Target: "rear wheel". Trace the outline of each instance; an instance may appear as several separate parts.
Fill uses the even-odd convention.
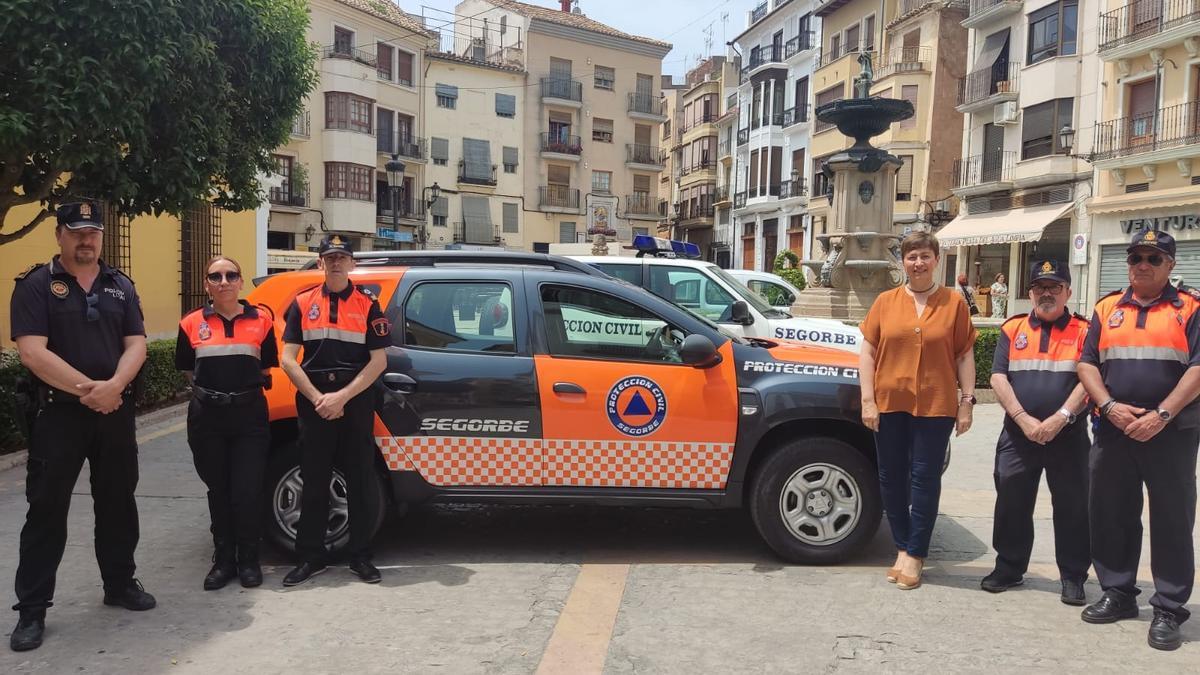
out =
[[[779,447],[759,467],[753,479],[750,498],[751,513],[759,533],[779,556],[792,563],[827,564],[841,562],[861,549],[877,530],[882,515],[877,474],[873,466],[854,447],[843,441],[825,437],[796,439]]]
[[[274,451],[268,465],[265,491],[268,498],[265,515],[266,538],[285,551],[294,552],[301,508],[303,490],[305,486],[299,464],[300,452],[295,442]],[[349,542],[349,514],[346,483],[343,472],[335,466],[329,485],[329,514],[325,540],[326,547],[333,555],[344,549]],[[368,481],[367,504],[372,536],[379,530],[386,515],[387,499],[382,478]]]

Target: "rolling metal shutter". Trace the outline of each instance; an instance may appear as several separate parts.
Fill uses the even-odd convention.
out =
[[[1098,298],[1112,291],[1125,288],[1128,284],[1128,274],[1126,262],[1125,264],[1127,244],[1101,246],[1100,274]],[[1172,280],[1181,279],[1184,284],[1195,287],[1200,287],[1200,241],[1178,241],[1177,246],[1176,266],[1172,273]]]

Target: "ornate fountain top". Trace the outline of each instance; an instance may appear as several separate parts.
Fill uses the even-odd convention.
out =
[[[861,51],[857,59],[861,68],[860,74],[856,80],[855,84],[856,88],[856,97],[862,99],[870,98],[870,89],[873,82],[873,76],[872,57],[870,52]]]

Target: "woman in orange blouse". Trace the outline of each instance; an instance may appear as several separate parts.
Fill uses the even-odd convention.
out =
[[[859,357],[863,423],[876,432],[879,477],[883,502],[898,554],[886,577],[904,590],[918,587],[937,514],[941,487],[941,474],[951,429],[964,434],[971,426],[975,377],[973,348],[976,334],[964,296],[937,284],[933,277],[939,261],[939,245],[934,235],[918,231],[901,242],[901,254],[908,279],[907,285],[879,294],[862,324],[864,343]]]

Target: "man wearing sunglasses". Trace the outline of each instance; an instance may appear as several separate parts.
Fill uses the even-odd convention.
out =
[[[1084,584],[1090,564],[1088,536],[1087,486],[1089,441],[1085,411],[1086,396],[1075,371],[1088,327],[1087,321],[1066,308],[1072,292],[1069,267],[1055,260],[1035,261],[1029,275],[1029,297],[1034,306],[1032,313],[1013,316],[1002,325],[994,357],[991,384],[1006,414],[997,446],[994,477],[997,492],[992,543],[997,553],[995,569],[981,581],[982,590],[997,593],[1022,584],[1034,543],[1034,509],[1043,470],[1053,499],[1055,551],[1061,579],[1061,602],[1078,607],[1085,603]]]
[[[1090,526],[1093,565],[1105,595],[1082,612],[1084,622],[1109,623],[1138,616],[1136,583],[1142,537],[1143,484],[1149,496],[1151,567],[1156,592],[1149,601],[1155,612],[1147,637],[1151,647],[1168,651],[1181,646],[1180,625],[1190,617],[1186,606],[1194,584],[1194,555],[1192,535],[1196,511],[1196,465],[1200,436],[1200,412],[1196,400],[1200,387],[1200,290],[1175,288],[1168,282],[1175,263],[1176,243],[1171,235],[1153,230],[1136,232],[1127,251],[1129,288],[1105,296],[1096,305],[1078,369],[1081,382],[1101,412],[1091,457]]]
[[[28,511],[20,540],[20,559],[15,584],[20,619],[10,638],[10,648],[21,652],[41,646],[46,609],[52,605],[56,573],[64,552],[71,495],[85,458],[89,464],[95,512],[95,548],[104,588],[103,603],[138,611],[152,609],[156,601],[134,577],[134,553],[140,534],[134,494],[138,476],[132,384],[146,357],[146,340],[140,303],[131,279],[99,259],[103,238],[103,219],[98,202],[85,201],[58,206],[56,236],[61,251],[47,264],[35,265],[19,276],[11,300],[12,334],[22,362],[36,378],[40,408],[34,423],[27,470]]]

